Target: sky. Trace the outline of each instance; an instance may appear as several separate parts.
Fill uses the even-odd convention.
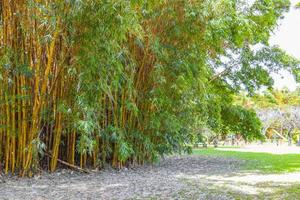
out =
[[[291,7],[289,12],[285,14],[284,19],[280,20],[279,26],[274,32],[270,40],[270,45],[277,45],[284,50],[289,54],[299,59],[300,59],[300,9],[295,9],[296,2],[297,4],[300,0],[291,0]],[[271,74],[275,82],[274,87],[280,89],[286,87],[291,90],[296,90],[297,85],[292,75],[285,71],[281,71],[281,74]]]

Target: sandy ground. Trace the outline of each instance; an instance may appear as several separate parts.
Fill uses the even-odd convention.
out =
[[[110,170],[103,171],[91,174],[83,174],[66,170],[52,174],[45,174],[39,177],[28,179],[22,179],[14,178],[6,179],[4,183],[0,183],[0,199],[27,199],[38,200],[51,199],[55,200],[80,199],[157,199],[190,199],[188,195],[197,196],[196,199],[232,199],[226,196],[215,193],[208,193],[206,190],[207,186],[200,187],[200,185],[206,184],[204,179],[201,178],[195,182],[194,180],[189,178],[200,174],[207,176],[230,174],[238,171],[241,161],[231,159],[213,158],[198,156],[174,156],[167,158],[158,165],[146,166],[133,169],[124,169],[120,171]]]
[[[267,196],[273,193],[276,189],[292,185],[300,185],[300,172],[281,174],[263,174],[256,172],[246,172],[241,169],[245,161],[238,160],[227,158],[213,157],[209,157],[201,155],[170,156],[158,164],[129,169],[124,169],[119,171],[113,170],[106,170],[89,174],[84,174],[77,172],[65,170],[51,174],[46,173],[32,179],[6,178],[0,184],[0,199],[3,200],[55,200],[82,199],[86,200],[113,199],[202,199],[220,200],[241,199],[267,199],[257,197],[262,193]]]

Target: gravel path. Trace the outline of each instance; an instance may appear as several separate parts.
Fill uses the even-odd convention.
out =
[[[30,179],[9,178],[5,180],[5,183],[0,183],[0,199],[27,199],[38,200],[51,199],[55,200],[80,199],[160,199],[185,199],[189,197],[197,199],[231,199],[224,197],[219,197],[218,194],[208,194],[205,187],[202,188],[194,185],[184,178],[184,176],[205,175],[205,176],[230,174],[238,171],[241,162],[233,159],[214,158],[202,156],[174,156],[167,158],[156,165],[140,167],[133,169],[124,169],[120,171],[112,170],[101,171],[90,174],[83,174],[66,170],[52,174],[45,174],[41,176]]]

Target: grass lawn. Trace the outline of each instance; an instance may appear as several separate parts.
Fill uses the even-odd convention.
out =
[[[197,155],[216,156],[234,158],[243,160],[247,161],[243,168],[243,169],[248,170],[258,170],[265,173],[276,173],[291,172],[300,171],[300,154],[290,154],[278,155],[266,153],[249,152],[227,151],[223,151],[212,148],[203,148],[199,149],[196,149],[192,152]]]
[[[242,160],[246,161],[241,170],[251,171],[256,172],[253,174],[259,174],[268,176],[270,174],[278,174],[280,177],[280,173],[291,172],[295,172],[300,171],[300,154],[287,154],[279,155],[267,153],[249,152],[229,151],[220,150],[212,148],[203,148],[199,149],[194,149],[192,154],[199,155],[203,155],[213,157],[233,158]],[[222,196],[229,196],[233,199],[240,200],[250,200],[254,199],[263,200],[300,200],[300,186],[299,182],[288,183],[288,182],[285,183],[286,180],[282,180],[282,183],[271,182],[255,183],[237,183],[243,186],[248,186],[259,189],[259,194],[250,194],[238,192],[234,190],[225,190],[226,186],[234,184],[232,182],[228,182],[213,190],[211,192],[218,194]]]

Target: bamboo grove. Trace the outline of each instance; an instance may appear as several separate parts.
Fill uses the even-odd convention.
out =
[[[226,122],[221,117],[223,108],[232,106],[232,95],[243,88],[249,90],[265,85],[269,87],[273,81],[266,75],[275,68],[284,67],[297,75],[297,62],[283,52],[268,46],[267,41],[271,31],[277,26],[277,21],[288,8],[290,2],[282,0],[257,1],[252,5],[245,5],[242,1],[222,0],[156,0],[150,1],[106,0],[1,0],[0,49],[0,166],[6,174],[32,175],[42,169],[53,172],[60,165],[59,161],[83,168],[102,168],[109,164],[116,168],[131,164],[141,164],[156,160],[159,155],[185,150],[192,142],[203,126],[222,132]],[[234,52],[238,62],[234,67],[221,62],[220,56],[231,58],[229,52]],[[260,53],[251,51],[250,46],[261,43],[265,46]],[[254,62],[258,60],[262,63],[276,63],[262,66]],[[217,72],[228,65],[224,73]],[[251,80],[246,79],[251,73]]]

